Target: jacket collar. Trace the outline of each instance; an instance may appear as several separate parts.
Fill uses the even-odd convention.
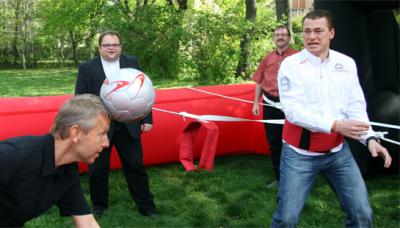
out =
[[[303,49],[302,52],[302,62],[308,61],[313,64],[318,65],[322,63],[321,60],[321,58],[314,55],[307,50],[305,49]],[[329,62],[331,58],[332,51],[330,49],[328,55],[328,56],[324,61],[325,64]]]

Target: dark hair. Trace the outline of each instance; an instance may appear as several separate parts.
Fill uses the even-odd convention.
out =
[[[312,11],[311,11],[306,14],[303,18],[302,21],[302,25],[304,25],[305,18],[306,19],[313,19],[326,18],[328,26],[329,30],[330,29],[334,28],[334,20],[333,16],[330,12],[326,10],[317,9]]]
[[[106,31],[106,32],[101,33],[98,40],[98,45],[101,46],[103,38],[104,38],[104,36],[108,35],[117,36],[121,44],[121,37],[119,33],[117,32],[110,31]]]
[[[291,33],[289,28],[287,27],[289,26],[284,25],[280,25],[276,27],[275,26],[274,32],[279,29],[286,29],[287,32],[289,37],[291,36]]]

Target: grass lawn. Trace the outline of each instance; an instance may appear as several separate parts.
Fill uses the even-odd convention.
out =
[[[76,79],[76,70],[68,69],[42,69],[38,70],[0,70],[0,97],[8,97],[31,96],[60,95],[73,93]]]
[[[216,158],[213,172],[203,171],[199,173],[186,173],[180,163],[166,164],[152,167],[148,167],[151,187],[161,218],[157,221],[153,221],[139,215],[139,214],[129,195],[122,171],[112,171],[110,178],[110,207],[98,221],[102,227],[264,227],[269,226],[276,206],[276,190],[270,190],[266,188],[266,182],[272,179],[272,171],[271,164],[267,155],[236,155]],[[399,212],[400,206],[399,176],[384,176],[378,175],[365,178],[369,192],[371,204],[375,213],[374,221],[375,227],[387,228],[392,227],[399,227],[400,216]],[[335,228],[344,226],[344,213],[339,204],[336,196],[329,187],[324,178],[320,177],[315,184],[300,219],[299,227],[330,227]],[[72,227],[71,219],[58,217],[58,209],[54,206],[50,211],[38,218],[26,223],[26,227]],[[88,178],[85,173],[82,177],[83,186],[88,200]]]
[[[70,69],[67,68],[63,69],[46,69],[24,70],[0,70],[0,97],[12,97],[35,96],[62,95],[67,94],[73,94],[74,91],[77,73],[77,69]],[[167,88],[192,85],[194,86],[199,84],[197,82],[189,81],[180,81],[169,79],[151,78],[155,88]]]
[[[238,155],[216,158],[213,172],[186,173],[181,165],[177,163],[148,167],[151,187],[161,217],[158,221],[153,221],[139,215],[136,207],[130,198],[122,172],[118,170],[110,172],[110,207],[98,221],[102,227],[265,227],[269,225],[276,206],[276,190],[266,190],[266,182],[272,180],[272,170],[268,155],[249,155]],[[73,93],[76,77],[76,69],[43,69],[41,70],[0,70],[0,97],[60,95]],[[400,182],[399,175],[376,175],[365,178],[369,192],[370,200],[374,213],[374,221],[375,227],[400,227]],[[339,204],[336,196],[328,186],[324,178],[319,177],[303,210],[299,227],[344,227],[344,213]],[[72,227],[71,219],[59,217],[58,208],[54,207],[41,216],[26,223],[26,227]],[[167,80],[152,78],[154,85],[159,88],[193,85],[199,85],[195,82]],[[82,184],[88,201],[88,175],[82,174]]]

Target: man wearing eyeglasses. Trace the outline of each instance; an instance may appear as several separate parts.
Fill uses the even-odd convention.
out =
[[[281,109],[279,101],[279,95],[277,81],[278,70],[281,62],[287,57],[298,52],[298,51],[289,47],[290,39],[291,39],[290,30],[285,26],[278,26],[274,31],[273,40],[275,44],[275,50],[266,55],[253,75],[252,78],[257,84],[255,90],[254,104],[252,109],[253,115],[257,116],[260,114],[259,107],[259,99],[262,94],[264,104],[263,109],[263,120],[278,119],[284,119],[284,115]],[[271,183],[267,182],[267,188],[272,189],[276,189],[279,184],[279,173],[280,157],[282,145],[282,125],[264,123],[264,126],[271,153],[271,158],[274,174],[274,179]]]
[[[281,172],[278,199],[278,207],[273,216],[272,227],[295,227],[298,223],[300,214],[315,180],[319,173],[324,174],[339,199],[340,203],[346,214],[345,219],[345,227],[372,227],[372,211],[368,198],[368,193],[363,179],[344,137],[355,139],[365,144],[373,157],[381,156],[383,164],[387,169],[391,164],[392,160],[387,150],[380,143],[369,123],[364,96],[358,79],[355,61],[350,57],[330,49],[330,43],[335,34],[332,16],[327,10],[315,10],[306,14],[303,20],[303,34],[304,50],[287,58],[282,62],[278,75],[278,84],[282,106],[286,118],[283,129],[283,143],[280,168]]]
[[[149,178],[144,168],[142,147],[141,140],[141,133],[150,131],[152,127],[152,112],[143,119],[132,124],[125,124],[114,121],[111,122],[110,128],[108,135],[110,142],[110,146],[103,151],[95,162],[89,166],[89,181],[90,195],[93,206],[93,213],[98,216],[103,214],[104,210],[108,208],[109,192],[109,179],[110,157],[111,149],[113,145],[115,146],[120,158],[130,194],[137,206],[139,211],[142,215],[151,218],[156,218],[158,217],[152,195],[149,188]],[[112,74],[121,68],[131,68],[140,69],[137,57],[121,54],[122,48],[120,35],[115,32],[105,32],[100,35],[98,44],[100,56],[81,64],[79,67],[75,90],[75,94],[91,93],[99,96],[100,91],[103,81]]]

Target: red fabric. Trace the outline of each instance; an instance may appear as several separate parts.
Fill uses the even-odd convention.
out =
[[[48,133],[58,109],[71,95],[58,96],[29,97],[19,98],[0,98],[0,140],[23,135],[40,135]],[[224,98],[191,90],[186,88],[176,88],[174,89],[156,89],[156,95],[155,108],[163,109],[175,112],[183,111],[197,115],[210,114],[252,119],[260,118],[252,115],[251,110],[253,104]],[[144,165],[154,165],[179,161],[180,137],[188,122],[184,121],[180,116],[153,110],[153,127],[151,131],[142,134]],[[269,154],[269,147],[265,138],[263,124],[255,122],[214,122],[219,131],[215,155],[217,156],[244,153],[254,153]],[[254,97],[255,83],[246,84],[210,86],[196,87],[199,89],[231,97],[252,101]],[[195,160],[200,155],[203,142],[206,136],[205,128],[201,126],[193,147],[193,155]],[[116,169],[122,167],[117,154],[113,149],[110,162],[111,169]],[[79,163],[80,172],[87,172],[87,165]]]
[[[319,152],[323,151],[327,152],[342,143],[343,143],[343,136],[337,133],[330,133],[330,134],[318,132],[310,132],[310,147],[306,150],[313,152]],[[304,129],[303,128],[292,123],[287,120],[285,120],[282,137],[284,141],[291,145],[295,147],[299,147],[301,136]]]
[[[253,75],[252,78],[256,83],[260,84],[262,89],[269,94],[275,97],[279,96],[277,81],[277,76],[279,68],[281,63],[285,58],[298,52],[297,50],[291,48],[287,48],[281,55],[274,51],[270,52],[261,62],[256,71]]]
[[[63,96],[35,97],[13,98],[0,98],[0,140],[1,140],[13,137],[28,135],[40,135],[49,133],[51,126],[58,109],[68,98],[72,97],[72,95],[67,95]]]
[[[218,134],[219,130],[216,124],[212,122],[192,122],[187,125],[182,134],[180,138],[180,160],[182,164],[187,172],[194,170],[199,172],[199,168],[207,170],[212,171],[215,154],[218,140]],[[193,152],[194,144],[201,126],[203,126],[206,130],[206,136],[203,143],[202,147],[200,160],[199,167],[196,167],[193,162]]]

